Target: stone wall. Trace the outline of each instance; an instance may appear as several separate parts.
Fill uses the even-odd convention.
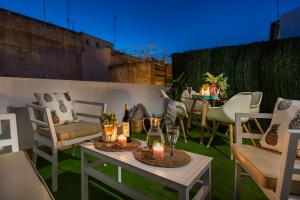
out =
[[[0,14],[0,75],[3,76],[26,77],[49,78],[62,79],[70,79],[81,80],[81,69],[82,57],[81,53],[82,47],[82,42],[81,35],[75,32],[71,31],[18,14],[9,12],[1,9]]]
[[[137,62],[135,63],[128,63],[116,65],[109,66],[109,70],[111,74],[112,78],[113,81],[118,82],[137,83],[150,84],[154,84],[153,75],[152,77],[153,72],[152,65],[150,62]]]

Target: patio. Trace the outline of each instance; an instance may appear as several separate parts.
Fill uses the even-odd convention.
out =
[[[215,200],[266,199],[275,200],[300,199],[300,27],[300,4],[292,0],[283,2],[279,0],[242,2],[176,1],[143,1],[133,0],[129,2],[109,1],[62,1],[20,2],[14,0],[0,2],[0,200],[77,200],[110,199],[165,200],[169,199],[190,200]],[[158,43],[159,47],[153,44],[142,45],[143,42]]]
[[[214,145],[209,148],[199,144],[199,136],[200,128],[194,128],[190,132],[190,136],[187,145],[184,141],[183,137],[180,137],[176,148],[213,157],[212,166],[212,199],[233,199],[234,179],[234,162],[230,158],[228,143],[228,138],[223,134],[219,134],[214,141]],[[75,157],[72,157],[72,150],[70,149],[65,150],[59,154],[59,178],[60,190],[54,194],[55,199],[80,199],[80,190],[81,186],[80,171],[80,150],[77,148]],[[156,182],[151,181],[129,172],[123,171],[123,182],[128,185],[141,191],[154,199],[177,199],[177,193],[174,191],[163,186]],[[110,188],[104,184],[94,179],[90,179],[89,186],[89,194],[90,199],[99,199],[99,197],[107,199],[129,199],[125,195]],[[251,199],[267,199],[260,190],[250,178],[245,178],[241,186],[241,199],[249,199],[249,195],[251,192]],[[51,167],[48,162],[42,159],[39,159],[37,165],[40,173],[50,187],[51,184]],[[116,167],[109,164],[107,166],[99,167],[98,169],[107,175],[116,178]],[[145,135],[141,134],[134,134],[134,137],[140,139],[145,140]],[[206,135],[206,143],[208,140],[208,135]]]

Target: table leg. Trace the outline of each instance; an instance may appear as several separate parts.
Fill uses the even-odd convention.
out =
[[[122,181],[122,168],[118,166],[118,177],[117,175],[118,179],[118,182],[121,183]]]
[[[208,188],[208,194],[206,199],[210,200],[211,198],[211,164],[210,164],[208,169],[206,173],[203,178],[204,186],[207,186]]]
[[[85,150],[81,149],[81,200],[88,200],[88,176],[85,172],[85,168],[88,163],[88,155],[83,151]]]
[[[202,117],[201,122],[201,131],[200,135],[201,133],[200,140],[200,144],[203,144],[204,142],[204,134],[206,126],[207,109],[207,105],[208,107],[207,103],[203,103]]]
[[[189,112],[188,120],[188,124],[187,129],[189,130],[192,118],[192,114],[196,104],[196,100],[193,100],[193,103],[191,108]]]
[[[189,200],[189,192],[188,188],[186,188],[179,191],[179,193],[178,198],[179,196],[179,200]]]

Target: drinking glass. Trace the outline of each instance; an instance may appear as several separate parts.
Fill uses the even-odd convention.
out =
[[[175,150],[175,146],[177,142],[179,136],[180,128],[179,126],[175,125],[168,125],[167,128],[167,137],[169,142],[172,147],[172,151],[167,154],[170,156],[174,156],[176,155],[174,151]]]

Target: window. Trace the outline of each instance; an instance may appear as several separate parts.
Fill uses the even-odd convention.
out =
[[[89,39],[86,39],[86,45],[88,45],[89,47],[90,43]]]
[[[96,42],[96,47],[99,48],[100,46],[99,42]]]

